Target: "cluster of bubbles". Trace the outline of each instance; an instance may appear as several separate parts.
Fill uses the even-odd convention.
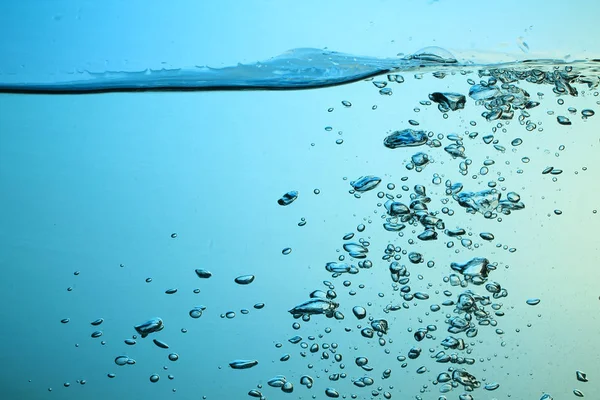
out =
[[[357,199],[373,199],[382,217],[381,229],[394,237],[376,261],[369,237],[364,237],[365,225],[361,223],[355,231],[342,235],[343,253],[335,260],[323,261],[323,267],[332,277],[295,305],[290,304],[289,313],[294,320],[293,330],[309,329],[313,317],[345,322],[344,309],[350,309],[357,329],[347,327],[345,331],[368,343],[383,348],[386,355],[391,353],[388,347],[400,329],[399,318],[389,318],[392,313],[426,304],[426,314],[418,320],[421,326],[408,328],[414,342],[407,344],[405,352],[394,357],[401,369],[413,366],[416,374],[430,376],[430,383],[439,393],[438,400],[446,400],[453,392],[458,400],[473,400],[478,390],[496,391],[502,383],[478,378],[473,367],[477,362],[477,338],[481,330],[489,329],[500,338],[505,334],[500,321],[509,308],[503,302],[508,298],[508,289],[494,278],[501,263],[485,257],[453,259],[441,266],[447,272],[441,277],[442,291],[432,289],[432,284],[421,290],[414,289],[423,278],[419,271],[435,268],[436,263],[420,252],[417,243],[439,241],[444,234],[446,247],[456,256],[455,242],[467,250],[491,247],[496,240],[491,228],[474,234],[464,227],[448,228],[446,220],[455,215],[452,205],[490,224],[524,210],[526,206],[519,193],[498,186],[498,182],[504,185],[504,177],[489,181],[484,189],[448,179],[444,181],[438,173],[434,173],[431,183],[424,181],[412,187],[390,183],[380,192],[382,177],[364,174],[350,181],[349,194]],[[527,132],[543,130],[530,114],[539,104],[519,83],[524,82],[550,86],[557,96],[578,96],[578,84],[591,88],[598,83],[567,68],[550,70],[485,69],[479,71],[480,82],[468,79],[467,95],[454,92],[431,92],[421,106],[436,105],[445,120],[450,113],[466,109],[468,96],[476,107],[480,107],[482,120],[495,124],[486,136],[474,131],[444,134],[416,129],[420,122],[410,119],[408,125],[386,135],[382,147],[392,151],[399,149],[414,152],[406,166],[407,173],[421,174],[436,158],[447,157],[457,161],[458,172],[466,178],[473,163],[468,154],[469,141],[479,140],[503,154],[506,150],[498,138],[507,128],[508,122],[514,120]],[[351,354],[357,372],[350,372],[338,342],[325,340],[323,333],[296,335],[288,339],[289,346],[299,347],[298,355],[311,360],[308,369],[314,369],[313,359],[326,364],[327,377],[304,374],[290,379],[282,374],[267,379],[267,386],[289,395],[295,391],[294,382],[313,392],[316,379],[328,379],[323,392],[327,398],[392,398],[396,390],[393,384],[385,385],[394,370],[386,366],[378,376],[365,355]],[[354,304],[352,298],[356,293],[351,279],[370,269],[386,270],[387,281],[396,301],[378,309],[372,304]],[[154,317],[134,326],[135,334],[124,343],[131,346],[150,335],[157,336],[166,326],[161,318]],[[405,82],[404,76],[394,73],[371,81],[381,95],[392,96],[391,86]],[[260,364],[257,359],[237,359],[229,362],[229,367],[236,370],[250,369]],[[290,190],[276,201],[281,207],[289,207],[300,198],[298,190]],[[113,361],[117,367],[135,366],[136,361],[124,354],[118,354]],[[259,384],[247,392],[249,397],[267,399],[267,388]],[[487,176],[495,161],[488,158],[479,169],[478,176]],[[233,281],[239,285],[253,284],[255,275],[240,275]],[[208,307],[200,305],[190,309],[189,316],[194,319],[200,318]],[[426,324],[426,316],[444,313],[443,324]],[[191,271],[199,279],[210,279],[212,272],[199,268]],[[549,166],[540,173],[555,177],[562,173],[562,169]],[[582,120],[593,117],[595,113],[591,108],[580,111]],[[556,122],[561,125],[573,124],[567,116],[559,115]],[[154,337],[153,342],[158,348],[170,349],[168,344]],[[575,371],[578,382],[588,382],[585,372]],[[415,399],[424,399],[423,394],[433,389],[425,384]],[[532,307],[541,303],[539,297],[523,300]],[[351,392],[339,382],[350,379],[355,391]],[[168,353],[168,360],[175,363],[179,358],[178,353]],[[510,142],[513,147],[521,146],[523,139],[515,138]],[[104,321],[100,318],[90,323],[97,330]],[[235,311],[222,313],[223,318],[235,318]],[[103,331],[93,330],[91,338],[100,338]],[[160,375],[152,374],[149,382],[158,383]],[[343,99],[342,107],[351,108],[352,102]],[[433,72],[436,78],[445,78],[445,72]],[[286,353],[279,361],[288,361],[293,355]],[[552,400],[552,395],[545,393],[540,400]],[[290,255],[292,248],[282,249],[282,255]],[[583,397],[583,391],[573,389],[575,396]],[[261,310],[265,303],[256,303],[253,308]],[[507,251],[514,253],[518,249],[504,245]],[[168,289],[165,294],[174,294],[178,289]],[[307,223],[303,217],[297,226],[303,226]],[[341,295],[340,289],[349,291],[347,296]],[[333,328],[327,327],[324,334],[330,334]],[[114,378],[117,374],[110,372],[107,377]],[[66,318],[60,322],[67,324],[70,320]],[[401,238],[407,245],[398,244]]]
[[[442,280],[451,287],[464,288],[457,295],[448,289],[442,293],[448,298],[440,303],[430,303],[430,313],[440,312],[443,308],[452,310],[445,319],[448,335],[429,350],[436,363],[452,365],[437,374],[431,382],[440,392],[439,400],[446,400],[449,392],[461,389],[458,400],[473,400],[475,390],[496,391],[501,385],[497,382],[482,383],[468,369],[478,361],[472,355],[476,347],[475,338],[480,330],[490,326],[500,338],[506,333],[499,326],[499,319],[505,315],[503,300],[508,296],[508,290],[500,283],[489,279],[499,264],[482,257],[475,257],[463,262],[448,262],[449,273]],[[479,76],[488,78],[477,83],[469,78],[468,96],[485,110],[480,115],[488,122],[501,121],[481,140],[503,154],[506,149],[495,136],[506,131],[507,121],[515,119],[529,132],[542,129],[531,117],[530,111],[541,104],[532,100],[528,92],[519,86],[519,81],[553,86],[552,91],[557,95],[578,96],[577,84],[597,85],[597,81],[582,79],[568,67],[563,70],[554,69],[551,73],[538,70],[519,71],[494,69],[479,71]],[[377,206],[384,209],[383,229],[404,238],[407,226],[424,229],[419,233],[412,229],[415,239],[422,241],[438,241],[438,232],[444,233],[450,240],[445,244],[452,249],[455,237],[465,248],[472,249],[495,240],[495,235],[489,231],[478,232],[484,243],[475,243],[465,228],[446,229],[442,214],[451,216],[455,213],[447,207],[432,209],[433,202],[425,183],[416,185],[411,189],[403,184],[402,190],[411,194],[405,202],[401,194],[394,195],[395,184],[389,183],[386,192],[379,192]],[[477,140],[479,132],[466,132],[465,137],[455,134],[444,135],[413,128],[420,123],[411,119],[408,127],[390,133],[383,140],[384,147],[391,149],[429,148],[413,153],[405,169],[420,172],[439,154],[431,152],[440,147],[454,159],[459,159],[458,172],[465,177],[472,162],[468,157],[465,140]],[[468,213],[481,215],[486,219],[501,221],[505,217],[526,208],[518,192],[498,188],[496,182],[490,181],[487,189],[465,192],[463,183],[446,180],[441,203],[447,205],[453,200]],[[385,314],[414,306],[430,299],[430,293],[413,291],[410,285],[412,267],[425,262],[425,255],[390,243],[381,258],[389,267],[392,291],[401,292],[402,303],[387,305],[378,312]],[[337,260],[325,263],[325,269],[335,278],[358,274],[361,270],[373,268],[376,262],[369,260],[369,242],[365,237],[353,242],[355,233],[344,234],[342,248],[347,252]],[[305,322],[318,315],[339,320],[345,320],[335,283],[325,280],[325,290],[316,290],[309,294],[310,299],[290,309],[292,316]],[[363,305],[353,305],[352,312],[357,321],[360,335],[367,340],[376,340],[382,348],[393,341],[388,336],[393,324],[377,315],[370,316]],[[447,113],[465,109],[466,95],[452,92],[432,92],[421,105],[436,103],[440,112],[447,118]],[[397,357],[401,368],[407,368],[407,361],[420,359],[422,352],[419,342],[436,339],[437,325],[432,324],[415,329],[409,328],[417,344],[409,348],[406,354]],[[350,181],[350,194],[358,198],[379,187],[383,179],[373,175],[366,175]],[[332,358],[342,372],[329,375],[331,383],[347,377],[339,347],[334,343],[322,343],[321,361]],[[304,340],[301,336],[295,336],[288,341],[314,354],[320,351],[313,335]],[[404,77],[388,74],[388,81],[376,80],[372,82],[383,96],[392,94],[387,84],[404,82]],[[375,376],[352,377],[352,383],[359,388],[369,387],[378,381]],[[336,398],[341,397],[364,398],[358,393],[342,394],[335,388],[325,388],[325,397]],[[392,384],[387,392],[381,385],[367,393],[372,397],[392,398]],[[298,198],[298,191],[289,191],[277,203],[286,207]],[[374,371],[365,356],[355,357],[355,364],[366,372]],[[478,173],[484,177],[496,162],[488,158]],[[541,174],[561,175],[561,169],[548,166]],[[248,392],[250,396],[265,399],[260,386]],[[580,111],[583,120],[596,114],[590,108]],[[566,116],[557,116],[559,125],[570,125],[571,121]],[[542,302],[538,297],[525,300],[526,305],[535,306]],[[425,364],[416,368],[417,375],[431,372]],[[434,174],[433,187],[443,184],[440,175]],[[268,386],[281,387],[281,378],[276,377]],[[386,368],[380,379],[389,379],[392,369]],[[520,137],[510,141],[515,148],[524,142]],[[586,382],[585,374],[577,370],[577,380]],[[584,397],[580,389],[573,389],[574,395]],[[353,105],[345,99],[341,104],[347,108]],[[544,394],[541,400],[551,400],[552,396]],[[352,281],[344,280],[343,287],[349,287]],[[287,381],[287,394],[294,387]],[[370,321],[364,326],[359,323],[366,318]],[[307,357],[306,351],[300,349],[300,356]],[[427,267],[432,268],[435,262],[427,261]],[[506,248],[513,254],[517,248]],[[433,73],[440,79],[446,75]],[[577,111],[569,107],[571,115]],[[450,142],[445,145],[441,142],[445,139]],[[563,213],[555,210],[556,216]],[[412,238],[407,243],[416,243]]]

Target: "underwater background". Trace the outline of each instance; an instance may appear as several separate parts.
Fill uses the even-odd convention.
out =
[[[599,60],[600,4],[581,1],[371,1],[261,1],[91,2],[25,0],[0,4],[0,347],[2,399],[165,399],[450,399],[459,400],[600,398],[599,245],[597,235],[600,183]]]

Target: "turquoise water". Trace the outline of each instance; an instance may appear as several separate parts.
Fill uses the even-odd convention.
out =
[[[2,64],[0,79],[0,249],[2,316],[3,398],[10,399],[196,398],[346,399],[509,399],[596,398],[600,393],[598,371],[599,297],[596,268],[600,256],[596,236],[600,162],[598,158],[599,74],[594,55],[567,57],[560,51],[541,57],[528,55],[536,37],[517,42],[523,57],[492,59],[484,53],[469,59],[436,45],[402,55],[380,57],[380,50],[339,52],[334,48],[313,49],[314,37],[306,32],[305,43],[278,36],[270,41],[295,50],[264,55],[258,44],[251,50],[257,55],[227,62],[237,48],[222,56],[223,64],[211,61],[158,68],[79,68],[74,73],[50,75],[16,67],[19,52],[4,44],[13,56]],[[445,14],[443,1],[417,6]],[[364,21],[359,11],[348,11],[347,21]],[[182,9],[164,13],[185,16]]]
[[[263,62],[219,68],[204,67],[117,72],[113,71],[98,72],[84,71],[59,81],[41,82],[10,82],[0,83],[0,93],[25,94],[87,94],[141,92],[224,90],[277,90],[312,89],[350,83],[388,73],[435,70],[439,74],[445,73],[444,68],[456,71],[468,69],[498,69],[539,71],[561,65],[569,66],[571,73],[579,74],[576,79],[597,85],[598,60],[575,60],[529,59],[515,62],[488,64],[470,61],[461,63],[448,51],[439,47],[430,46],[404,57],[385,59],[352,55],[333,51],[305,48],[293,49]]]

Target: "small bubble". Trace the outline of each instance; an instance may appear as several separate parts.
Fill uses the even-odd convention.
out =
[[[240,285],[247,285],[251,283],[255,280],[255,276],[253,275],[243,275],[236,277],[234,280],[234,282]]]
[[[517,146],[521,145],[523,142],[521,138],[516,138],[512,140],[511,145],[516,147]]]
[[[585,109],[581,111],[582,116],[585,118],[593,116],[595,114],[593,110],[589,109]]]
[[[171,236],[171,238],[177,238],[177,233],[173,233],[169,236]]]
[[[583,382],[588,382],[587,374],[581,371],[577,370],[576,373],[576,377],[578,381]]]
[[[554,168],[551,166],[547,167],[542,171],[542,174],[547,174],[551,172]]]
[[[114,363],[120,366],[128,365],[129,358],[130,357],[122,355],[115,358]]]
[[[288,247],[282,250],[282,254],[285,255],[289,255],[292,251],[292,249]]]

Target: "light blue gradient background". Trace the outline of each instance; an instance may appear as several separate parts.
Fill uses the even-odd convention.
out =
[[[491,4],[470,0],[457,2],[447,1],[314,1],[295,2],[289,1],[175,1],[166,6],[158,3],[136,0],[126,2],[60,1],[42,1],[4,2],[0,7],[2,61],[0,73],[36,76],[49,73],[60,74],[81,69],[118,70],[205,65],[216,67],[263,60],[292,48],[303,47],[328,48],[332,50],[365,55],[390,57],[400,53],[411,53],[423,47],[435,45],[452,50],[498,52],[522,55],[516,39],[523,37],[530,47],[531,54],[561,58],[568,54],[574,57],[596,57],[594,38],[598,28],[596,18],[600,4],[574,0],[564,12],[565,3],[559,0],[539,1],[510,0]]]
[[[356,392],[349,382],[330,384],[319,360],[314,360],[315,387],[311,393],[296,382],[308,364],[286,340],[295,334],[288,309],[301,302],[328,277],[322,266],[337,257],[342,235],[363,221],[369,225],[374,263],[390,236],[382,235],[372,196],[358,201],[348,194],[348,180],[374,173],[400,186],[399,176],[411,175],[410,185],[422,182],[404,170],[404,156],[381,152],[381,140],[387,131],[405,126],[417,101],[446,84],[432,78],[416,81],[409,78],[390,98],[383,98],[367,83],[316,91],[282,92],[130,94],[75,97],[0,96],[0,321],[1,399],[202,398],[248,398],[246,392],[278,373],[294,377],[295,393],[289,396],[268,387],[263,393],[271,399],[321,396],[325,386],[336,386],[345,393]],[[33,81],[86,69],[100,71],[205,65],[217,67],[266,59],[296,47],[316,47],[363,55],[389,57],[434,45],[484,59],[495,53],[506,59],[548,57],[599,58],[599,4],[582,1],[489,1],[433,1],[233,1],[117,2],[34,1],[4,2],[0,5],[0,81]],[[506,303],[513,318],[503,326],[507,332],[533,321],[534,332],[502,348],[495,334],[481,330],[482,345],[475,346],[474,355],[494,359],[509,354],[509,360],[481,363],[482,375],[501,382],[496,398],[539,398],[545,389],[558,398],[572,396],[574,368],[594,372],[598,357],[597,285],[593,281],[599,248],[587,234],[575,241],[572,231],[592,232],[595,226],[594,198],[580,193],[598,193],[598,184],[572,173],[583,165],[581,154],[598,148],[572,138],[592,136],[598,122],[593,119],[585,125],[538,136],[515,159],[527,154],[534,160],[531,175],[552,162],[557,146],[568,137],[570,174],[562,190],[528,186],[537,176],[511,182],[530,204],[526,230],[516,214],[493,229],[499,241],[520,248],[514,256],[493,248],[489,255],[522,266],[497,277],[513,290]],[[405,328],[422,326],[415,320],[425,312],[425,304],[390,318],[395,343],[392,357],[341,329],[356,324],[345,301],[343,323],[315,318],[298,333],[305,337],[332,325],[336,331],[318,342],[338,342],[350,376],[360,375],[353,364],[354,346],[379,370],[392,367],[395,387],[406,390],[392,398],[414,395],[428,379],[415,379],[416,363],[402,371],[394,357],[415,344]],[[167,326],[160,336],[181,358],[174,364],[147,337],[131,349],[121,342],[133,334],[133,325],[160,315]],[[389,292],[389,278],[375,269],[356,278],[356,304],[377,301],[377,292]],[[440,243],[419,244],[437,263],[436,272],[410,284],[423,292],[430,280],[439,291],[450,253]],[[247,371],[231,371],[226,363],[237,358],[258,358],[260,365]],[[291,189],[300,190],[300,200],[285,209],[276,204],[277,197]],[[478,107],[449,119],[457,128],[470,119],[480,121]],[[475,233],[490,226],[454,207]],[[103,339],[91,339],[90,321],[103,316]],[[418,116],[434,130],[441,118],[436,109]],[[113,359],[124,352],[137,360],[136,366],[116,367]],[[253,272],[257,280],[246,288],[234,285],[234,277]],[[556,198],[566,215],[562,221],[546,217]],[[201,319],[193,321],[186,313],[200,303],[208,307]],[[199,282],[192,270],[203,267],[213,271],[213,278]],[[581,390],[590,398],[600,391],[596,378]],[[542,297],[539,308],[523,307],[525,297]],[[598,162],[590,155],[587,176],[598,176]],[[574,262],[560,247],[564,242],[578,251]],[[554,126],[545,111],[556,105],[553,101],[535,116]],[[570,263],[567,277],[548,265]],[[516,44],[522,36],[532,51],[525,55]],[[387,304],[387,298],[373,306],[373,317],[385,317],[378,306]],[[344,146],[333,145],[338,130],[344,130]],[[238,314],[232,321],[218,316],[231,309]],[[158,385],[147,381],[152,372],[162,375]],[[285,351],[293,355],[288,364],[277,361]],[[569,202],[569,194],[578,191],[582,203]],[[464,251],[450,261],[463,261],[473,255]],[[578,110],[595,102],[579,98]],[[339,105],[344,98],[353,101],[351,110]],[[558,324],[552,313],[557,310],[566,318]],[[164,289],[179,287],[176,295],[164,295]],[[268,305],[258,312],[251,306],[262,301]],[[293,253],[285,258],[279,251],[292,246]],[[295,226],[302,216],[308,219],[305,228]],[[534,279],[546,279],[538,292]],[[368,284],[364,291],[357,290],[359,280]],[[347,296],[338,278],[335,288]],[[379,104],[378,114],[369,111],[372,104]],[[105,377],[108,372],[118,373],[113,381]],[[478,391],[476,399],[493,397]],[[438,398],[435,387],[426,397]],[[444,331],[443,315],[436,324]],[[86,378],[85,387],[74,383]]]

